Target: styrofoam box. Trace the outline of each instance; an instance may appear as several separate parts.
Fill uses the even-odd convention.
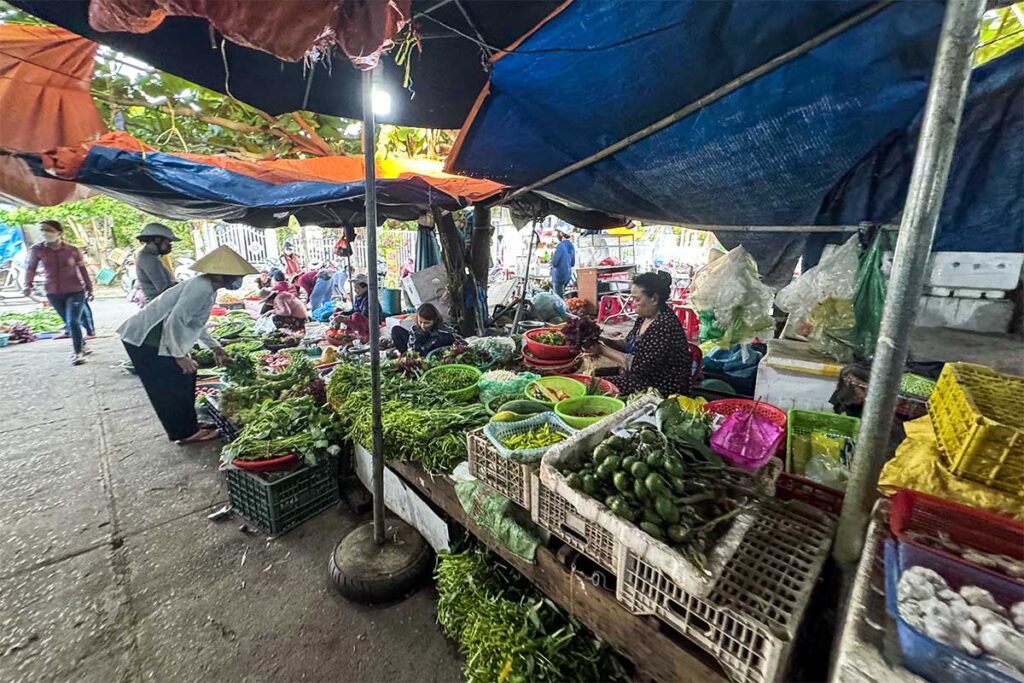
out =
[[[775,339],[768,342],[768,350],[758,367],[754,394],[754,398],[787,411],[791,409],[815,410],[829,412],[833,411],[830,400],[836,388],[841,366],[834,361],[813,351],[808,343],[785,339]]]
[[[931,256],[926,285],[934,287],[977,289],[986,290],[1013,290],[1021,277],[1024,264],[1024,253],[944,252],[933,252]],[[892,252],[886,252],[884,259],[883,271],[888,275],[891,268]]]
[[[1008,299],[984,299],[922,296],[916,320],[916,327],[945,327],[980,333],[1004,333],[1008,331],[1013,312],[1013,302]]]

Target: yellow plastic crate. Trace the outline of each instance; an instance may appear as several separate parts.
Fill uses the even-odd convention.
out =
[[[929,400],[928,409],[947,468],[956,476],[979,482],[1008,493],[1024,498],[1024,378],[1001,374],[985,366],[962,363],[946,363]]]

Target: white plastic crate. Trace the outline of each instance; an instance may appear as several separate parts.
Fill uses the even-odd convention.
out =
[[[530,510],[532,497],[532,476],[539,466],[539,463],[527,464],[515,462],[502,456],[484,434],[482,427],[467,433],[468,466],[470,474],[497,492],[526,509]]]
[[[608,433],[631,421],[652,413],[661,400],[653,397],[645,397],[577,433],[571,438],[552,447],[542,458],[540,470],[541,486],[531,511],[535,522],[610,570],[617,571],[616,566],[608,566],[608,562],[615,562],[626,549],[667,574],[674,582],[692,594],[703,596],[708,594],[755,519],[756,513],[750,510],[737,515],[729,529],[711,551],[706,569],[699,569],[671,547],[643,532],[635,525],[615,515],[600,501],[571,487],[560,470],[588,457]],[[780,470],[778,461],[773,459],[759,474],[754,484],[766,495],[774,495],[774,482]]]
[[[664,573],[626,549],[621,555],[617,592],[618,600],[632,613],[657,617],[715,657],[732,680],[738,683],[767,683],[784,677],[797,630],[829,551],[836,521],[834,517],[803,505],[773,501],[765,504],[711,593],[704,599],[683,590]]]
[[[576,508],[563,497],[547,488],[538,479],[532,493],[531,517],[534,522],[612,573],[618,572],[618,545],[612,533],[594,521],[586,518],[578,512]]]

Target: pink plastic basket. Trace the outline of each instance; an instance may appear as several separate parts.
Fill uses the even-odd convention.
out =
[[[751,413],[737,411],[728,416],[725,422],[710,438],[710,447],[732,465],[747,470],[756,470],[769,461],[777,453],[779,445],[785,434],[785,429],[770,421]]]

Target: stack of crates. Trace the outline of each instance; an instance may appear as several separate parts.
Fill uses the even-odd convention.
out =
[[[929,400],[928,410],[942,454],[943,465],[955,476],[978,482],[1024,499],[1024,378],[998,373],[987,367],[964,363],[946,363]]]
[[[616,576],[616,598],[631,614],[653,616],[715,658],[731,679],[739,683],[768,683],[785,677],[796,635],[831,546],[837,517],[798,500],[786,501],[764,497],[749,526],[734,547],[734,551],[706,582],[674,578],[681,572],[669,546],[660,546],[651,539],[645,546],[627,535],[643,533],[582,493],[567,487],[556,463],[567,462],[624,422],[640,416],[658,402],[642,399],[619,413],[576,434],[572,443],[564,442],[544,455],[539,478],[534,480],[531,511],[533,521]],[[780,465],[766,466],[751,485],[770,494]]]

